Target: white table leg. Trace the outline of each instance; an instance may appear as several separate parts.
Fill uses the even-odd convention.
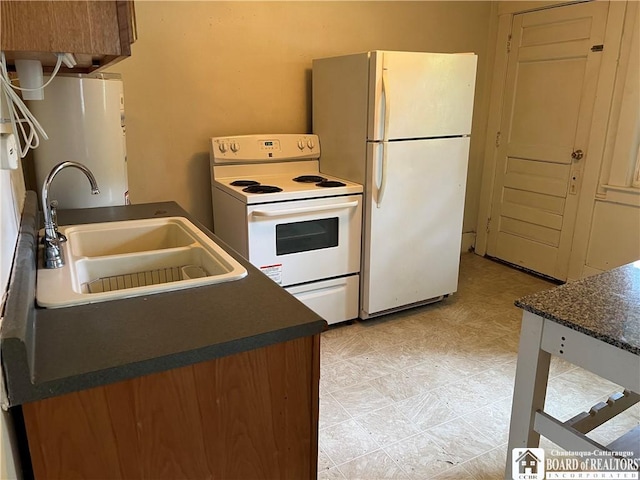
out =
[[[545,400],[551,355],[541,349],[544,319],[525,310],[523,317],[520,338],[509,434],[505,479],[512,480],[511,453],[513,448],[535,448],[539,446],[540,435],[534,430],[535,412],[543,410]]]

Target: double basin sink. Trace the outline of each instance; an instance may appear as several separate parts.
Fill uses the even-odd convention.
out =
[[[37,272],[36,301],[38,305],[47,308],[56,308],[145,295],[237,280],[247,275],[247,270],[197,227],[184,217],[168,217],[59,227],[59,231],[68,239],[62,245],[65,263],[61,268],[47,269],[40,262]]]

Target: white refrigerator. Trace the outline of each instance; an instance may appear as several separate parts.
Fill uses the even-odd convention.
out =
[[[313,131],[319,137],[321,146],[320,171],[365,185],[365,204],[361,276],[360,317],[367,318],[439,300],[457,290],[465,191],[475,83],[477,56],[471,53],[451,54],[383,51],[371,52],[314,60],[312,75]]]

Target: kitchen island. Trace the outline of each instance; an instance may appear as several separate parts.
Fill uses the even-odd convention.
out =
[[[567,451],[578,452],[608,451],[613,452],[634,452],[636,456],[640,455],[640,426],[607,445],[601,445],[585,435],[640,400],[640,302],[640,261],[604,273],[519,299],[515,304],[524,310],[522,323],[507,455],[506,479],[512,480],[512,448],[538,448],[541,434]],[[613,394],[608,401],[594,406],[590,412],[582,412],[563,423],[544,411],[545,399],[551,355],[556,356],[590,371],[623,387],[624,391]]]
[[[131,298],[53,309],[39,308],[35,303],[38,226],[36,195],[28,191],[0,335],[6,395],[3,406],[16,414],[20,428],[22,416],[35,477],[121,478],[316,478],[319,360],[319,335],[327,323],[235,253],[173,202],[63,211],[58,214],[59,225],[66,225],[173,216],[187,217],[246,268],[249,275],[236,281]]]

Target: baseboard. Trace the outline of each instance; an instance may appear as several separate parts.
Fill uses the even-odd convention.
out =
[[[475,246],[476,234],[477,233],[473,232],[462,233],[461,253],[465,253],[471,251]]]
[[[584,266],[581,278],[584,278],[598,274],[602,273],[605,271],[595,268],[596,267],[591,267],[587,265],[584,265]]]

